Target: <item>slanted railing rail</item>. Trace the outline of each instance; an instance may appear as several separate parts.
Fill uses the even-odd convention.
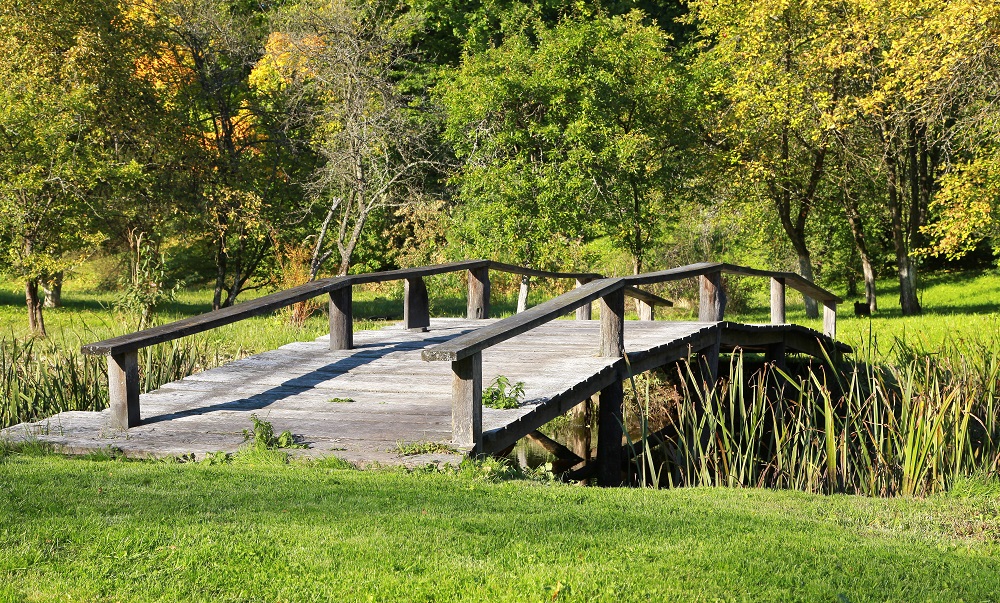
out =
[[[422,358],[428,361],[451,361],[453,373],[453,398],[452,403],[453,443],[476,451],[482,448],[482,351],[580,308],[588,308],[592,302],[599,299],[601,304],[600,318],[601,324],[598,352],[600,356],[619,358],[624,355],[624,297],[634,286],[654,284],[690,278],[700,278],[699,321],[718,322],[724,319],[726,297],[722,281],[722,274],[765,277],[771,278],[771,322],[777,324],[785,324],[785,287],[790,286],[824,304],[824,334],[834,340],[836,332],[836,307],[841,298],[794,273],[761,270],[723,263],[700,263],[671,269],[625,277],[594,280],[524,312],[452,339],[423,351]],[[622,386],[620,380],[600,391],[601,399],[612,403],[602,405],[600,413],[612,413],[606,417],[599,417],[599,425],[613,427],[621,412]],[[721,338],[717,338],[711,348],[704,351],[710,373],[716,374]],[[598,457],[602,456],[601,445],[602,437],[598,436]]]
[[[138,349],[191,335],[267,313],[325,294],[329,296],[330,348],[336,350],[353,349],[353,285],[405,280],[403,322],[407,329],[424,329],[429,326],[429,303],[425,277],[447,273],[468,271],[467,318],[484,319],[490,316],[490,270],[547,278],[575,279],[581,289],[588,283],[604,279],[600,274],[551,272],[520,267],[487,260],[470,260],[459,262],[322,279],[218,310],[83,346],[81,351],[88,355],[107,355],[112,426],[123,429],[140,425]],[[669,301],[629,285],[624,292],[650,308],[656,305],[673,305]],[[587,314],[578,314],[578,318],[589,319],[589,305]]]

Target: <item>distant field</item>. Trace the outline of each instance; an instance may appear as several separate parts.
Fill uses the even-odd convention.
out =
[[[221,465],[91,460],[7,453],[0,458],[0,601],[834,601],[996,601],[1000,596],[1000,486],[994,481],[964,481],[951,494],[920,499],[872,499],[750,489],[607,490],[520,480],[496,482],[497,464],[471,465],[460,473],[343,470],[336,464],[283,464],[279,458],[258,456]]]

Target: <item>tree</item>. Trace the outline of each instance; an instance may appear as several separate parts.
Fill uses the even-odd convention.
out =
[[[717,2],[705,0],[690,3],[701,37],[697,69],[710,77],[706,85],[724,100],[722,117],[713,125],[712,142],[728,154],[733,168],[727,176],[751,199],[763,199],[773,207],[798,258],[800,275],[814,281],[813,264],[808,242],[809,219],[819,197],[836,132],[844,127],[843,99],[846,94],[843,67],[851,52],[841,34],[849,19],[842,3],[810,0]],[[808,317],[818,316],[815,301],[806,298]]]
[[[658,28],[643,24],[643,14],[634,11],[624,16],[584,16],[567,19],[552,27],[537,23],[528,31],[509,36],[499,47],[465,57],[453,80],[442,83],[441,96],[447,112],[446,136],[463,162],[457,181],[464,206],[460,216],[480,233],[479,240],[494,242],[486,251],[501,252],[509,259],[543,266],[562,242],[585,236],[605,236],[632,256],[634,272],[642,271],[651,242],[658,236],[665,216],[671,212],[684,167],[680,151],[685,139],[677,94],[678,76],[666,48],[668,37]]]
[[[308,186],[314,205],[324,207],[323,218],[316,233],[309,277],[314,279],[328,258],[338,255],[338,274],[347,274],[365,228],[371,217],[418,197],[425,170],[437,162],[428,143],[432,124],[418,98],[404,96],[395,84],[407,54],[405,42],[406,24],[396,18],[400,6],[394,2],[364,3],[348,1],[318,2],[307,0],[297,5],[280,32],[269,41],[268,64],[304,108],[301,118],[310,134],[308,143],[321,159]]]
[[[44,336],[43,301],[38,293],[41,283],[64,271],[104,238],[97,224],[99,189],[141,177],[142,167],[119,150],[129,145],[131,112],[119,112],[121,91],[128,90],[137,98],[146,87],[133,78],[133,61],[141,54],[128,30],[133,24],[118,6],[74,0],[53,1],[43,5],[17,0],[6,3],[0,11],[0,231],[6,246],[2,264],[24,281],[29,324],[34,332]]]

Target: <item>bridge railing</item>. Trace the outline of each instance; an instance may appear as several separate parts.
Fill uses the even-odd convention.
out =
[[[425,277],[447,273],[468,271],[467,317],[471,319],[484,319],[490,316],[490,270],[544,278],[575,279],[580,288],[604,278],[600,274],[551,272],[520,267],[487,260],[470,260],[458,262],[379,272],[334,277],[318,280],[221,309],[132,333],[85,345],[81,349],[87,355],[107,355],[112,426],[123,429],[140,425],[138,349],[191,335],[267,313],[326,294],[329,296],[330,349],[344,350],[353,348],[353,285],[404,280],[403,323],[407,329],[423,329],[429,326],[429,303]],[[667,300],[629,285],[624,293],[637,299],[648,309],[656,305],[673,305]],[[590,319],[589,311],[577,318]]]
[[[824,305],[824,334],[834,339],[836,335],[836,308],[841,298],[795,273],[760,270],[723,263],[700,263],[671,269],[626,277],[596,280],[509,318],[496,322],[422,351],[422,359],[429,361],[451,361],[453,374],[452,415],[453,443],[479,451],[482,441],[482,351],[575,310],[589,308],[592,301],[599,300],[601,325],[598,352],[600,356],[618,358],[624,356],[624,298],[627,291],[634,286],[660,283],[698,277],[700,282],[699,321],[718,322],[724,319],[726,297],[722,282],[722,274],[765,277],[771,279],[771,322],[777,324],[785,324],[785,286],[793,287]],[[713,350],[707,351],[717,362],[720,343],[717,339]],[[622,395],[620,382],[616,392],[608,392],[617,399]]]

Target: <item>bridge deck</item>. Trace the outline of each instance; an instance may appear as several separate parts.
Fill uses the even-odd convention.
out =
[[[113,447],[130,456],[166,457],[238,450],[253,413],[272,423],[276,432],[288,430],[310,447],[297,453],[320,456],[332,454],[351,461],[413,464],[459,457],[448,453],[401,457],[396,450],[400,443],[451,442],[451,363],[422,361],[421,350],[484,325],[485,320],[433,319],[427,332],[410,332],[399,326],[355,333],[355,350],[330,351],[326,337],[310,342],[294,343],[191,376],[141,396],[142,424],[126,433],[109,428],[109,412],[65,412],[39,422],[14,426],[0,433],[6,439],[37,438],[73,454]],[[521,408],[508,410],[483,409],[484,451],[499,451],[622,376],[623,370],[644,371],[721,341],[723,345],[749,347],[784,341],[789,351],[815,353],[821,334],[795,325],[741,325],[730,323],[628,321],[625,330],[625,347],[632,367],[626,370],[621,359],[596,357],[601,322],[562,320],[549,323],[486,350],[483,355],[483,381],[486,386],[499,374],[524,383],[525,395]]]

